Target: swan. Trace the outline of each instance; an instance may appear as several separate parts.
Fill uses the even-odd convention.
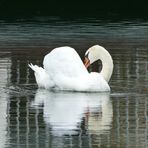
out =
[[[82,61],[80,57],[76,51],[71,47],[66,46],[62,47],[59,47],[54,49],[44,57],[43,64],[43,68],[36,65],[30,64],[29,65],[30,68],[34,71],[36,80],[38,87],[53,90],[63,90],[72,91],[93,92],[101,92],[110,91],[110,87],[109,87],[108,83],[111,77],[113,70],[113,61],[111,56],[107,50],[103,47],[99,45],[94,45],[87,50],[85,54],[85,59],[84,64]],[[89,73],[87,69],[91,64],[100,59],[102,62],[102,69],[100,73],[94,72]]]

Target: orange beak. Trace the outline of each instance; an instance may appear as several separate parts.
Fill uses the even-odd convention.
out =
[[[86,57],[85,56],[84,63],[85,67],[88,68],[90,64],[90,60]]]

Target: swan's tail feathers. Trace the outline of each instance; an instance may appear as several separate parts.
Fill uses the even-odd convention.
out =
[[[37,66],[38,65],[34,65],[31,63],[27,65],[35,72],[38,72],[41,67]]]
[[[31,63],[27,65],[32,69],[33,71],[34,69],[34,65]]]
[[[37,84],[38,84],[38,86],[43,88],[48,89],[51,87],[53,87],[54,84],[53,83],[50,78],[50,77],[46,72],[44,68],[43,70],[43,68],[36,65],[34,65],[31,63],[27,65],[34,71],[34,72]]]
[[[32,63],[27,65],[35,72],[35,75],[41,76],[41,75],[45,76],[43,75],[47,75],[47,74],[43,68],[36,65],[33,65]]]

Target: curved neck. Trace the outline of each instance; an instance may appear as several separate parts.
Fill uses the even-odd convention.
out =
[[[100,60],[102,61],[102,69],[100,73],[108,83],[110,79],[113,71],[113,62],[112,58],[108,52],[107,52],[102,54],[104,54],[104,56],[101,56]]]
[[[91,48],[92,55],[93,55],[91,60],[92,62],[92,63],[100,59],[102,63],[102,69],[100,73],[108,83],[110,79],[113,71],[113,61],[111,56],[108,51],[104,48],[100,46],[96,45],[97,46],[93,46],[92,50]]]

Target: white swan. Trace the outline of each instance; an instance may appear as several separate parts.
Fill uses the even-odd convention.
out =
[[[112,74],[113,68],[113,61],[109,53],[106,49],[101,46],[97,45],[95,45],[88,49],[85,54],[85,65],[78,54],[73,48],[69,47],[62,47],[56,48],[46,55],[43,62],[44,68],[40,67],[31,64],[29,65],[31,69],[35,71],[35,76],[38,86],[47,89],[65,90],[76,91],[87,91],[89,92],[110,91],[110,87],[109,87],[108,83]],[[91,64],[94,62],[98,60],[99,58],[102,62],[102,69],[100,73],[94,72],[89,73],[86,68]]]

